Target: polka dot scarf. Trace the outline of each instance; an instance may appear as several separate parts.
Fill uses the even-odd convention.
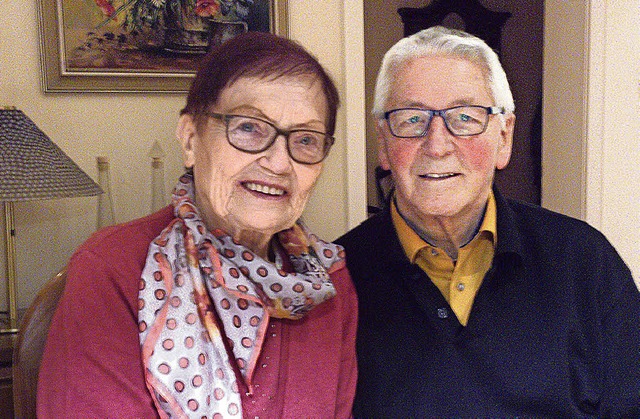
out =
[[[174,192],[172,203],[176,217],[150,245],[145,267],[141,275],[139,297],[139,330],[146,382],[162,418],[200,417],[243,417],[237,376],[252,390],[251,381],[270,318],[301,319],[311,308],[336,295],[328,274],[344,265],[343,249],[339,246],[321,241],[299,224],[278,234],[276,243],[283,252],[277,252],[275,265],[237,243],[221,230],[208,232],[193,201],[193,176],[188,173],[182,176]],[[281,254],[286,254],[295,272],[289,274],[278,268],[283,262]]]

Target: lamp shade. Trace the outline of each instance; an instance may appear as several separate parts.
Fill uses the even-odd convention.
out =
[[[99,186],[84,172],[29,119],[22,111],[14,108],[0,108],[0,201],[8,202],[99,195],[102,191]]]

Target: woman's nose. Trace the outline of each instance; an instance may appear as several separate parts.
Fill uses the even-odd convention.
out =
[[[285,173],[292,169],[292,160],[289,155],[286,137],[282,134],[278,134],[273,144],[268,149],[263,152],[263,155],[260,159],[261,165],[275,173]]]

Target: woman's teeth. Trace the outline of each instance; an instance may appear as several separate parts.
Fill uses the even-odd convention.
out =
[[[283,195],[285,192],[284,190],[273,187],[271,187],[264,185],[253,183],[245,183],[245,187],[250,190],[270,195],[279,196]]]

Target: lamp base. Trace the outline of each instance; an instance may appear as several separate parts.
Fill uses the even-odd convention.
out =
[[[19,326],[26,310],[27,309],[18,309],[16,314],[16,318],[12,319],[7,311],[0,311],[0,335],[9,334],[16,334],[19,330]]]
[[[6,276],[7,296],[8,312],[4,312],[6,318],[0,319],[0,333],[14,333],[18,331],[17,297],[16,290],[16,274],[15,251],[15,227],[13,202],[4,202],[5,239],[6,263]]]
[[[17,322],[13,321],[7,317],[3,317],[1,318],[0,319],[0,334],[11,333],[18,333],[18,327]]]

